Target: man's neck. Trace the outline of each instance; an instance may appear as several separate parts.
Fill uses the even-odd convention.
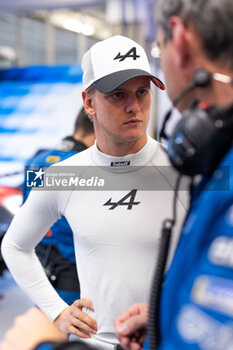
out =
[[[202,101],[206,101],[207,102],[211,105],[214,105],[224,107],[228,107],[233,101],[233,88],[231,87],[225,87],[221,89],[219,89],[221,90],[212,88],[205,92],[201,94],[200,95]]]
[[[73,135],[73,138],[77,141],[81,142],[87,147],[89,147],[93,145],[95,140],[95,136],[93,132],[93,134],[85,135],[81,133],[77,133]]]
[[[214,79],[214,75],[211,83],[207,88],[203,89],[199,89],[197,98],[198,97],[200,100],[208,102],[211,105],[215,105],[223,107],[227,107],[229,105],[233,102],[233,86],[229,83],[225,83]],[[221,64],[217,65],[211,65],[209,64],[206,69],[213,73],[211,74],[218,73],[219,73],[227,77],[232,78],[233,78],[233,71],[232,71],[228,69],[223,69]]]
[[[147,141],[147,136],[146,133],[143,137],[135,141],[136,140],[125,142],[118,142],[118,143],[111,141],[113,142],[103,142],[97,138],[97,148],[103,153],[111,156],[122,157],[130,154],[134,154],[138,152],[143,148]]]

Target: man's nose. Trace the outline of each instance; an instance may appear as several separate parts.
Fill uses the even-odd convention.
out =
[[[131,95],[129,95],[126,101],[126,112],[129,113],[138,113],[140,110],[140,106],[139,102],[137,98],[138,97],[133,94]]]

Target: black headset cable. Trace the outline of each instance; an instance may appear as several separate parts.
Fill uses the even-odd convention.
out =
[[[176,214],[177,204],[177,196],[181,178],[183,175],[179,174],[176,181],[174,194],[173,201],[173,219],[165,219],[163,223],[159,247],[157,262],[151,289],[150,302],[149,317],[148,324],[149,346],[150,350],[157,350],[160,342],[160,306],[161,294],[164,278],[164,274],[166,266],[169,250],[173,227],[175,226],[177,213]]]

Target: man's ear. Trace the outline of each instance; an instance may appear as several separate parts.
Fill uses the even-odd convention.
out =
[[[85,109],[88,114],[93,117],[97,114],[96,113],[93,101],[93,97],[90,95],[84,90],[83,92],[82,90],[82,94],[83,104]]]
[[[175,58],[180,68],[186,68],[192,58],[192,52],[190,38],[190,30],[184,26],[184,24],[180,18],[176,16],[172,16],[169,21],[170,22],[170,26],[172,33],[172,39],[174,47],[175,55],[174,59]]]

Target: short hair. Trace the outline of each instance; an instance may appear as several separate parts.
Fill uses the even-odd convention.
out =
[[[88,95],[91,96],[93,95],[96,90],[94,86],[92,85],[85,90]]]
[[[215,61],[221,61],[229,64],[232,69],[233,67],[233,7],[232,0],[158,0],[156,6],[156,18],[158,26],[161,26],[165,32],[166,40],[171,39],[172,35],[171,29],[169,23],[169,18],[172,16],[179,16],[185,25],[192,23],[202,43],[203,49],[208,58]]]
[[[94,133],[94,129],[92,120],[89,118],[85,111],[84,107],[82,107],[77,116],[75,123],[74,130],[74,134],[78,132],[78,131],[82,131],[84,135],[89,135]]]

